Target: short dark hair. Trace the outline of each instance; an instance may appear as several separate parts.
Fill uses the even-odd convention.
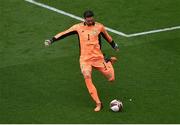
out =
[[[84,18],[91,17],[95,16],[94,15],[93,11],[89,10],[86,10],[84,13]]]

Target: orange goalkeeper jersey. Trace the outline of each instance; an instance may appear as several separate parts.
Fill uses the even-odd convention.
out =
[[[69,35],[76,34],[78,35],[80,46],[80,60],[83,61],[87,61],[93,59],[102,59],[104,58],[102,53],[101,50],[101,36],[102,36],[110,43],[112,42],[112,38],[111,37],[107,32],[102,24],[95,22],[94,25],[89,26],[82,22],[83,23],[76,24],[72,26],[72,27],[67,30],[63,32],[58,33],[55,37],[56,39],[60,39],[65,37]]]

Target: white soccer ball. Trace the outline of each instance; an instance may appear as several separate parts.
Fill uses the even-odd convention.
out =
[[[111,101],[110,104],[110,109],[115,112],[117,112],[122,111],[123,105],[121,101],[116,99],[115,99]]]

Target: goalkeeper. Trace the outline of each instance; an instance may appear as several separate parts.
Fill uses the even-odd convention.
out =
[[[100,111],[102,108],[102,103],[100,99],[99,98],[97,90],[92,81],[92,69],[95,69],[100,71],[108,80],[109,81],[114,81],[115,79],[114,70],[112,64],[117,60],[115,57],[105,58],[101,50],[101,36],[106,39],[107,42],[111,45],[113,49],[117,51],[119,50],[118,45],[114,42],[112,38],[107,32],[105,28],[101,23],[95,22],[93,12],[89,10],[88,10],[84,12],[84,22],[82,22],[78,24],[73,25],[72,27],[65,31],[59,33],[49,40],[45,40],[45,45],[48,46],[59,40],[64,38],[65,37],[73,34],[77,34],[79,39],[80,49],[80,65],[81,71],[84,77],[87,88],[92,98],[95,102],[96,106],[94,110],[96,112]]]

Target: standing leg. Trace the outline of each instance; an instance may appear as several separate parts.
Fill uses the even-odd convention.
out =
[[[101,102],[98,95],[96,88],[93,83],[92,80],[91,76],[92,72],[92,66],[85,65],[87,66],[84,65],[82,66],[81,67],[82,73],[84,77],[87,88],[92,98],[95,102],[96,104],[96,108],[93,110],[96,111],[96,112],[101,110],[102,107]]]

